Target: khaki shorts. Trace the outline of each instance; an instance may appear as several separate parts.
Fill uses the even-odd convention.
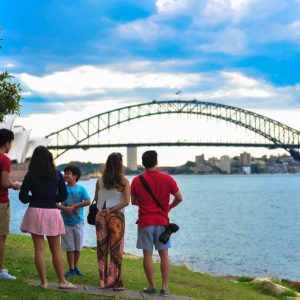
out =
[[[67,251],[81,251],[83,247],[83,240],[84,234],[83,227],[84,229],[84,224],[85,223],[81,222],[77,224],[75,224],[72,226],[65,225],[65,234],[61,235],[61,242],[62,250]]]
[[[9,203],[0,203],[0,236],[7,235],[9,232],[10,214],[10,210]]]

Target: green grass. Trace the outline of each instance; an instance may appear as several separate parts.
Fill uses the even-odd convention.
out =
[[[42,300],[69,299],[110,299],[97,296],[93,296],[81,294],[72,294],[40,289],[36,287],[30,286],[26,283],[26,279],[39,279],[34,263],[34,258],[33,245],[30,237],[10,234],[8,238],[6,246],[6,252],[5,267],[9,269],[13,275],[17,275],[17,281],[0,280],[0,299],[24,299],[28,300],[37,299]],[[265,295],[266,290],[263,288],[258,288],[248,283],[234,283],[226,279],[214,277],[207,274],[191,271],[182,266],[171,266],[170,273],[170,281],[169,288],[173,294],[190,296],[196,299],[209,300],[265,300],[278,299],[278,297],[271,295]],[[143,270],[141,259],[129,258],[123,259],[123,279],[127,288],[133,290],[140,290],[147,285]],[[85,277],[76,277],[70,281],[75,283],[92,285],[97,286],[99,281],[97,267],[96,251],[90,249],[84,249],[81,254],[80,263],[81,270],[85,273]],[[54,271],[48,249],[46,246],[47,252],[46,260],[47,268],[47,276],[49,281],[57,281]],[[160,288],[160,276],[159,265],[155,263],[155,270],[157,285]],[[65,269],[67,269],[66,260],[64,255]]]

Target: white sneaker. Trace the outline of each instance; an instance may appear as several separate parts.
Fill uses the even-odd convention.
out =
[[[7,270],[8,269],[2,269],[2,272],[0,274],[0,279],[1,279],[5,278],[3,279],[15,280],[16,278],[16,277],[9,274]]]

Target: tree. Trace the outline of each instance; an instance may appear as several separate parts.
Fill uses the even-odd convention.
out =
[[[2,122],[5,116],[5,115],[19,113],[20,109],[21,93],[21,88],[19,83],[16,83],[12,82],[13,76],[11,75],[6,71],[0,73],[0,122]],[[1,30],[0,28],[0,32],[1,34]],[[1,46],[0,44],[0,48],[2,48]],[[2,40],[1,38],[0,41]]]
[[[20,84],[13,83],[12,80],[13,76],[12,76],[6,71],[1,73],[0,74],[0,122],[2,122],[5,116],[5,115],[10,114],[19,113],[20,108],[21,94],[21,89]]]

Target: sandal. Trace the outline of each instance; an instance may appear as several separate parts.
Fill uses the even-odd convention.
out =
[[[40,282],[39,287],[43,289],[47,289],[48,287],[48,283],[43,283],[45,284],[41,283]]]
[[[117,286],[113,288],[113,291],[125,291],[125,287],[123,286]]]
[[[61,289],[77,289],[77,286],[67,281],[68,282],[59,284],[58,288]]]

